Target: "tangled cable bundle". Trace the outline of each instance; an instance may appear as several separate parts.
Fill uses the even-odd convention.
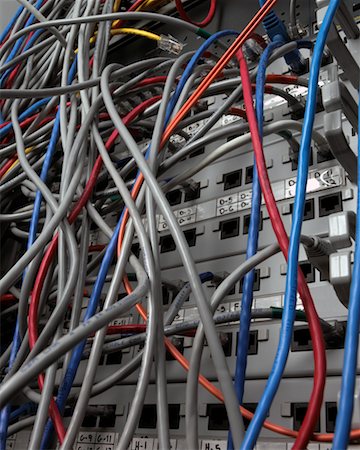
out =
[[[229,424],[228,448],[254,448],[262,426],[294,440],[294,449],[306,448],[309,441],[332,442],[333,434],[314,434],[323,398],[326,376],[326,362],[323,332],[327,325],[318,316],[305,278],[298,267],[298,245],[314,246],[314,237],[301,235],[310,144],[328,145],[322,135],[313,128],[320,63],[328,31],[340,1],[332,0],[314,45],[308,41],[269,42],[255,32],[276,4],[276,0],[266,0],[250,22],[243,30],[222,30],[212,34],[202,28],[212,23],[217,11],[216,0],[211,0],[206,18],[199,22],[190,19],[181,0],[171,3],[154,0],[123,1],[117,0],[40,0],[34,1],[21,0],[19,9],[0,37],[0,184],[1,260],[0,299],[2,324],[11,324],[11,338],[1,343],[0,428],[0,450],[5,450],[8,437],[24,429],[31,429],[29,450],[52,448],[59,442],[61,450],[73,448],[91,398],[106,391],[138,369],[136,390],[123,428],[119,432],[118,449],[128,449],[137,428],[153,368],[156,372],[157,432],[160,449],[170,449],[167,383],[165,358],[168,351],[188,373],[186,388],[186,437],[189,448],[198,448],[197,403],[199,384],[225,405]],[[168,193],[176,187],[193,190],[193,176],[223,156],[249,142],[254,150],[254,167],[251,217],[246,261],[218,283],[209,302],[202,285],[216,276],[210,272],[199,273],[188,243],[168,200]],[[293,431],[265,420],[285,368],[294,320],[308,322],[314,350],[314,380],[307,412],[299,431]],[[278,352],[264,394],[254,414],[242,406],[251,317],[283,320]],[[268,177],[262,142],[263,137],[275,133],[299,150],[299,170],[292,227],[289,237],[282,222]],[[288,269],[284,309],[253,309],[252,300],[255,267],[280,251],[288,262]],[[187,278],[166,311],[163,307],[157,216],[161,213],[175,243]],[[264,94],[281,96],[290,105],[299,105],[299,100],[282,87],[291,84],[308,87],[304,124],[288,119],[263,125]],[[308,78],[298,75],[266,74],[267,67],[274,61],[302,48],[314,50]],[[241,320],[235,378],[230,374],[216,326]],[[135,357],[101,380],[96,376],[102,354],[142,344]],[[257,241],[262,193],[278,243],[259,250]],[[245,276],[241,312],[215,312],[233,285]],[[195,161],[188,170],[170,176],[171,170],[183,158],[213,142],[220,143],[214,151]],[[360,430],[350,431],[352,405],[334,434],[339,449],[349,439],[359,439]],[[219,389],[201,374],[201,357],[206,337],[219,384]],[[199,315],[198,320],[173,321],[191,293]],[[194,339],[190,362],[174,345],[168,336],[190,336]],[[147,39],[152,51],[141,59],[117,54]],[[172,28],[174,36],[185,32],[195,40],[197,47],[184,47],[180,39],[157,31],[163,26]],[[138,324],[113,324],[114,320],[135,309],[141,319]],[[219,108],[203,110],[201,102],[220,93],[225,99]],[[352,315],[357,316],[358,286],[354,284],[351,295]],[[214,127],[226,113],[239,117],[236,121],[220,127]],[[259,53],[256,65],[245,55],[249,45]],[[74,385],[80,363],[85,368],[81,387]],[[297,290],[304,304],[304,312],[295,309]],[[72,416],[64,420],[66,406],[72,405]],[[302,131],[300,146],[291,132]],[[252,419],[246,432],[242,418]],[[358,346],[348,337],[350,347],[356,352]],[[356,369],[348,361],[349,378]],[[188,126],[202,123],[192,134]],[[358,271],[358,248],[353,269]],[[139,245],[140,257],[134,249],[134,242]],[[355,318],[352,329],[360,328]]]

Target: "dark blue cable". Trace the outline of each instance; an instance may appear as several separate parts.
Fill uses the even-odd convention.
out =
[[[288,268],[286,278],[286,283],[284,307],[278,347],[272,369],[263,394],[257,407],[253,418],[248,428],[241,446],[241,450],[247,450],[254,447],[281,380],[286,363],[290,347],[296,311],[297,275],[300,238],[305,202],[309,160],[313,127],[316,110],[318,80],[323,52],[328,32],[331,25],[340,0],[331,0],[317,37],[312,58],[309,80],[309,87],[305,110],[298,164],[298,172],[289,247],[288,256]]]
[[[283,22],[279,18],[273,10],[266,15],[263,21],[263,25],[269,37],[272,42],[278,42],[284,44],[290,41],[290,38],[288,34],[287,29]],[[287,53],[284,57],[285,60],[293,72],[298,73],[303,73],[306,69],[306,65],[298,49],[296,49]],[[266,0],[259,0],[260,6],[264,6]]]
[[[21,416],[34,414],[37,409],[37,405],[36,404],[32,402],[28,402],[19,406],[18,408],[11,412],[10,417],[10,421],[13,422],[18,418]]]

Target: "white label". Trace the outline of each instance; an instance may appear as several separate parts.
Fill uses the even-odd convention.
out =
[[[201,450],[226,450],[227,448],[227,441],[213,440],[202,440],[201,446]]]
[[[241,306],[241,302],[239,301],[235,302],[231,302],[230,305],[230,312],[232,312],[239,311]]]
[[[115,442],[115,433],[107,432],[98,432],[96,436],[96,443],[101,444],[114,444]]]
[[[238,208],[237,205],[238,204],[229,204],[231,205],[226,205],[218,207],[217,210],[217,216],[221,216],[229,214],[236,212]]]
[[[95,450],[95,448],[93,444],[76,444],[75,449],[76,450]]]
[[[195,215],[191,215],[191,216],[178,217],[177,220],[180,226],[183,226],[191,223],[195,223],[196,219],[196,217]]]
[[[217,207],[221,207],[223,206],[232,204],[237,203],[238,199],[238,194],[233,194],[231,195],[217,199]]]
[[[126,325],[132,323],[132,317],[119,317],[121,318],[114,319],[110,324],[110,325],[115,326],[119,326]]]
[[[192,207],[188,207],[184,208],[174,211],[176,216],[179,218],[181,217],[190,216],[194,214],[196,214],[196,206],[190,206]]]
[[[96,436],[96,432],[80,432],[77,439],[78,443],[94,443],[95,441]]]
[[[131,450],[154,450],[154,439],[150,438],[133,438],[131,448]]]
[[[342,170],[337,166],[325,169],[312,171],[309,174],[306,189],[307,193],[315,192],[335,187],[342,185],[344,179]],[[293,177],[285,180],[285,198],[291,198],[295,196],[297,177]]]

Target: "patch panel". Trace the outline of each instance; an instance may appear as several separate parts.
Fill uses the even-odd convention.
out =
[[[205,306],[215,297],[222,282],[246,262],[254,172],[254,148],[249,131],[249,105],[245,108],[241,91],[231,106],[241,110],[238,117],[228,107],[200,140],[195,135],[226,102],[245,77],[239,77],[237,62],[230,60],[216,80],[177,124],[159,159],[150,159],[155,176],[151,184],[147,178],[135,202],[145,230],[141,231],[134,215],[135,235],[129,247],[123,239],[117,260],[115,244],[95,313],[101,317],[107,304],[112,309],[129,300],[125,288],[135,289],[141,279],[133,259],[124,258],[121,279],[126,272],[129,282],[117,280],[115,265],[125,252],[135,255],[155,289],[155,297],[144,292],[138,302],[145,311],[131,309],[105,325],[120,327],[109,331],[103,341],[99,363],[89,379],[88,355],[96,348],[94,333],[90,334],[73,381],[63,417],[65,429],[72,430],[77,412],[76,403],[88,379],[96,386],[124,371],[106,391],[89,398],[71,445],[66,443],[61,447],[82,450],[114,450],[120,448],[136,450],[228,450],[229,418],[224,404],[200,386],[196,398],[188,399],[189,379],[186,371],[166,348],[163,366],[159,363],[158,330],[150,327],[153,312],[156,323],[173,308],[175,299],[181,304],[170,327],[182,327],[186,321],[199,321],[200,294],[190,291],[181,298],[192,278],[184,267],[192,257],[196,270],[192,277],[201,280]],[[104,161],[93,195],[86,201],[88,205],[69,229],[63,219],[54,273],[48,280],[50,295],[42,293],[46,307],[40,316],[39,333],[48,324],[74,269],[77,275],[64,317],[59,329],[63,335],[76,333],[76,314],[83,322],[89,302],[97,288],[103,247],[105,252],[127,196],[117,191],[121,180],[109,172],[109,163],[130,188],[142,168],[132,163],[134,152],[122,132],[109,151],[110,163],[90,129],[72,168],[65,160],[75,154],[71,141],[76,140],[97,92],[105,93],[95,121],[105,142],[114,126],[110,100],[106,95],[103,69],[111,62],[121,63],[120,75],[109,84],[110,98],[123,122],[144,102],[149,101],[130,126],[128,134],[144,154],[152,140],[160,142],[154,131],[165,123],[158,115],[170,66],[168,55],[143,36],[118,35],[103,41],[104,61],[98,58],[96,39],[90,48],[75,36],[79,64],[95,52],[93,61],[102,79],[98,86],[87,88],[74,97],[63,87],[69,106],[62,113],[60,136],[56,141],[56,166],[46,182],[59,208],[64,205],[71,180],[75,177],[77,164],[84,164],[78,187],[65,209],[69,211],[83,191],[97,151]],[[331,38],[322,58],[311,147],[302,228],[303,241],[298,256],[299,266],[310,289],[326,345],[327,377],[320,412],[313,431],[317,433],[335,433],[344,364],[348,311],[339,292],[323,274],[306,238],[321,241],[320,257],[326,267],[328,254],[345,250],[329,242],[329,219],[332,215],[356,210],[357,186],[326,136],[326,121],[330,114],[340,107],[340,124],[347,149],[355,155],[358,136],[354,106],[359,97],[351,80],[357,76],[348,64],[338,64],[339,53]],[[304,107],[308,100],[309,71],[314,59],[314,49],[300,49],[305,63],[296,75],[282,57],[268,67],[268,86],[283,90],[285,97],[265,94],[263,152],[274,196],[288,236],[293,225],[299,170],[299,149],[304,136]],[[290,267],[280,251],[255,266],[255,271],[243,408],[255,413],[271,372],[281,334],[282,311],[286,306],[286,278]],[[277,392],[265,419],[289,430],[301,431],[311,396],[314,374],[313,345],[300,296],[296,300],[296,316],[288,357]],[[0,200],[0,221],[6,225],[3,255],[9,250],[9,260],[1,263],[2,277],[26,252],[25,239],[34,206],[34,183],[24,182],[19,189],[21,203],[15,207],[11,197]],[[219,346],[230,381],[234,381],[239,338],[239,321],[243,298],[243,276],[229,287],[214,315],[216,319],[232,316],[230,322],[215,325]],[[151,9],[171,18],[169,24],[134,21],[134,29],[164,36],[170,46],[184,45],[182,54],[199,48],[200,40],[188,24],[186,29],[173,23],[179,1],[151,5]],[[177,85],[182,91],[174,112],[166,111],[173,119],[188,98],[235,38],[219,38],[197,62],[196,73],[182,86],[186,58],[178,68],[171,95],[175,101]],[[324,2],[294,2],[296,27],[288,27],[291,39],[317,42]],[[232,0],[223,5],[218,1],[215,19],[205,30],[210,34],[222,29],[243,29],[258,9],[254,2],[247,1],[240,7]],[[342,0],[341,10],[336,17],[340,39],[355,61],[360,54],[360,40],[350,19],[358,7],[352,0]],[[295,440],[262,427],[254,450],[291,450]],[[244,46],[250,71],[257,67],[264,46],[272,39],[263,26]],[[204,339],[200,371],[218,389],[219,369],[210,339]],[[276,242],[268,210],[262,197],[258,243],[259,253]],[[184,359],[192,360],[195,329],[166,337]],[[31,425],[8,437],[7,448],[18,450],[36,447]],[[164,189],[167,202],[186,241],[187,257],[157,195],[151,190],[155,184]],[[68,348],[59,360],[52,395],[59,395],[73,350]],[[158,412],[160,397],[166,393],[169,442],[163,446]],[[206,15],[207,2],[183,0],[189,20],[202,20]],[[155,85],[136,87],[137,66],[130,72],[128,65],[141,63]],[[146,351],[140,368],[126,372],[140,351],[147,349],[150,341],[155,343],[145,372]],[[275,11],[286,27],[292,20],[288,0],[278,0]],[[54,211],[45,195],[40,213],[39,237]],[[33,168],[37,156],[45,154],[51,130],[43,133],[44,141],[28,159]],[[33,297],[30,271],[28,293],[20,281],[12,286],[11,294]],[[3,140],[3,125],[0,129],[1,159],[9,144],[21,149],[11,134]],[[48,88],[41,68],[27,88]],[[157,227],[146,221],[149,193],[155,200],[152,206]],[[315,441],[303,446],[311,450],[330,450],[333,444]],[[187,439],[196,420],[198,448],[190,449]],[[81,263],[73,268],[70,237],[74,239]],[[0,103],[0,112],[9,120],[13,99]],[[9,152],[0,167],[0,193],[9,175],[1,170],[8,161]],[[80,267],[84,268],[86,298],[76,303],[82,292]],[[119,448],[118,443],[127,427],[132,427],[128,442]],[[118,7],[105,1],[98,5],[98,13]],[[273,75],[293,78],[284,85],[270,80]],[[354,268],[354,232],[347,240]],[[85,258],[87,243],[100,249]],[[97,26],[99,43],[105,35],[101,20]],[[5,329],[14,328],[15,315],[9,315]],[[140,14],[143,7],[124,1],[121,11],[136,5]],[[25,395],[16,393],[15,405],[24,404]],[[329,107],[323,88],[332,85]],[[90,36],[92,30],[83,21],[80,28]],[[160,68],[145,63],[159,57]],[[345,88],[353,102],[337,94]],[[152,253],[143,252],[144,235]],[[54,64],[54,73],[61,74],[63,64]],[[87,75],[84,69],[69,89]],[[189,400],[195,412],[188,423]],[[18,67],[26,89],[24,65]],[[136,420],[132,426],[133,404],[137,404]],[[166,376],[166,392],[162,390],[161,375]],[[27,146],[33,125],[24,134]],[[250,419],[243,417],[245,430],[249,430]],[[34,378],[28,386],[39,392]],[[58,27],[67,40],[69,30]],[[355,407],[353,427],[359,423]],[[15,173],[24,172],[21,160]],[[19,102],[21,112],[30,103]],[[345,6],[350,13],[342,23]],[[139,386],[145,393],[138,402]],[[97,13],[89,3],[89,15]],[[156,293],[161,289],[162,305]],[[42,7],[46,23],[47,8]],[[0,417],[0,440],[3,425]],[[115,289],[117,294],[107,303]],[[72,129],[72,118],[78,125]],[[230,145],[235,138],[240,144]],[[55,7],[54,18],[60,14]],[[50,0],[49,7],[58,3]],[[10,210],[11,220],[5,218]]]

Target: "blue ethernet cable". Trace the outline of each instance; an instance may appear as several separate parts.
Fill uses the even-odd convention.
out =
[[[125,209],[123,211],[107,248],[93,289],[85,315],[84,321],[88,320],[95,312],[99,301],[100,296],[116,247],[119,232],[124,215]],[[237,31],[225,30],[216,33],[207,39],[192,57],[182,75],[176,90],[168,104],[165,122],[165,127],[171,117],[172,112],[181,93],[181,91],[202,55],[213,42],[221,37],[227,36],[231,34],[238,35]],[[64,379],[59,389],[56,402],[60,412],[63,413],[67,398],[71,390],[86,342],[85,340],[76,347],[72,353]],[[45,428],[44,434],[41,445],[41,449],[45,449],[53,430],[53,426],[50,419]],[[150,149],[150,144],[144,157],[148,157]],[[138,172],[136,179],[139,175]]]
[[[10,417],[10,422],[14,422],[20,417],[24,415],[30,415],[35,413],[37,409],[37,405],[33,402],[28,402],[24,404],[18,407],[18,408],[11,412]]]
[[[213,34],[202,44],[189,61],[183,73],[175,90],[174,94],[171,98],[169,102],[165,124],[167,124],[170,118],[170,116],[183,89],[188,79],[192,73],[203,54],[214,42],[222,37],[233,35],[237,36],[239,34],[237,31],[229,30],[224,30]]]
[[[263,25],[269,37],[272,42],[278,42],[284,44],[290,41],[290,38],[287,31],[286,27],[282,21],[281,21],[273,10],[268,13],[263,21]],[[286,62],[290,67],[293,72],[298,73],[302,73],[306,69],[306,65],[298,49],[295,49],[284,56]],[[259,0],[260,6],[264,6],[266,0]]]
[[[356,229],[356,234],[354,260],[349,302],[347,328],[345,341],[343,370],[341,388],[333,442],[333,449],[336,450],[347,448],[351,429],[352,417],[354,405],[354,395],[357,367],[358,347],[360,316],[360,197],[358,189],[357,204]],[[358,133],[358,178],[360,175],[360,139]],[[360,102],[359,100],[358,113],[358,120],[360,126]],[[359,99],[360,97],[360,86],[359,88]]]
[[[288,268],[286,280],[285,300],[278,347],[273,366],[266,385],[265,390],[246,433],[241,446],[241,450],[247,450],[254,447],[281,380],[286,363],[290,346],[295,315],[297,284],[297,276],[300,236],[305,202],[311,139],[316,109],[318,80],[323,52],[327,36],[335,14],[341,0],[331,0],[318,34],[314,49],[310,70],[308,95],[306,105],[300,147],[296,188],[288,257]]]
[[[254,268],[244,276],[239,329],[239,335],[237,349],[237,353],[234,382],[235,389],[240,405],[243,401],[244,387],[246,370],[251,318],[251,313],[253,298],[253,289],[255,274]],[[261,190],[257,172],[256,163],[254,158],[251,206],[251,210],[247,244],[246,259],[250,258],[257,253],[261,211]],[[273,50],[281,46],[280,42],[275,41],[270,43],[266,48],[262,54],[259,62],[256,80],[256,113],[260,138],[262,138],[263,124],[263,104],[266,70],[269,58]],[[231,434],[229,431],[227,446],[228,450],[233,450],[233,443]]]

